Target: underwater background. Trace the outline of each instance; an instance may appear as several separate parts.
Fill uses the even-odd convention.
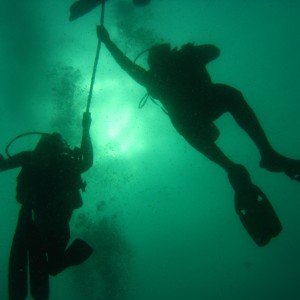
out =
[[[296,300],[300,299],[300,216],[300,184],[281,174],[268,172],[259,167],[259,154],[253,143],[227,113],[216,122],[221,132],[218,144],[231,159],[246,166],[250,172],[253,180],[267,195],[282,222],[283,231],[266,246],[260,249],[246,232],[234,210],[234,194],[224,171],[195,150],[176,132],[164,112],[150,101],[140,110],[137,105],[146,91],[121,70],[103,45],[101,52],[91,107],[92,121],[91,133],[95,156],[94,167],[83,175],[88,184],[84,197],[84,206],[75,212],[71,224],[72,238],[81,237],[93,246],[94,252],[88,261],[51,278],[50,300],[89,300],[241,300]],[[240,90],[256,113],[274,147],[281,153],[294,158],[300,158],[300,87],[300,0],[153,0],[147,7],[136,8],[130,0],[109,0],[106,5],[105,24],[112,38],[132,60],[143,50],[158,42],[170,42],[173,47],[189,42],[214,44],[221,49],[220,57],[208,65],[213,82],[229,84]],[[97,42],[95,25],[99,24],[100,8],[73,22],[69,22],[69,7],[74,0],[31,1],[1,0],[0,9],[0,147],[2,155],[8,142],[18,134],[32,131],[61,132],[71,146],[79,146],[81,138],[81,118],[85,108]],[[0,299],[7,300],[8,257],[20,207],[15,198],[17,169],[0,173]],[[9,150],[11,154],[34,148],[38,137],[27,137],[14,143]],[[146,68],[146,54],[137,61]]]

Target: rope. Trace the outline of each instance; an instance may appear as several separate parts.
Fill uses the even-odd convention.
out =
[[[89,112],[92,98],[93,90],[95,79],[97,69],[99,58],[101,47],[102,42],[101,41],[99,38],[98,41],[96,53],[95,57],[94,62],[93,70],[91,80],[89,92],[86,109],[87,114]],[[100,20],[101,27],[102,25],[103,27],[104,21],[105,2],[107,1],[103,1],[102,6]]]

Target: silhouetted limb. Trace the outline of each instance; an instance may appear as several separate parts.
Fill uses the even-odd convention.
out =
[[[30,282],[30,288],[32,297],[37,300],[42,300],[49,299],[49,273],[48,268],[47,255],[45,247],[43,242],[42,242],[36,227],[33,223],[33,225],[30,233],[29,254],[29,260]]]
[[[55,249],[49,250],[49,273],[53,276],[57,275],[65,269],[71,266],[79,265],[89,258],[93,251],[93,249],[84,241],[80,239],[75,239],[65,252],[59,251],[59,249],[53,250]]]
[[[11,249],[9,261],[9,273],[8,280],[9,300],[22,300],[27,298],[28,290],[27,286],[28,282],[28,262],[27,258],[28,254],[28,246],[30,230],[32,224],[31,215],[31,209],[23,206],[20,211],[17,225],[12,244]]]
[[[300,161],[288,158],[275,151],[268,139],[259,121],[251,107],[248,105],[243,96],[239,91],[229,86],[221,84],[216,84],[213,88],[213,94],[210,100],[217,108],[218,112],[215,117],[223,113],[228,112],[231,114],[237,123],[249,136],[255,144],[260,152],[261,158],[260,166],[272,172],[283,172],[292,179],[300,181]]]

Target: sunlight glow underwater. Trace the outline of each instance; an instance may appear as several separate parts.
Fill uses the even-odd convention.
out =
[[[125,155],[134,155],[136,151],[142,151],[145,146],[145,137],[141,131],[142,124],[138,124],[134,120],[134,108],[129,106],[129,107],[120,103],[120,95],[115,95],[115,99],[113,95],[105,101],[106,105],[100,104],[101,108],[100,109],[104,112],[105,116],[100,122],[95,121],[95,127],[96,129],[94,133],[97,138],[93,140],[97,147],[107,149],[106,155],[115,157]],[[95,83],[94,92],[97,96],[98,92],[101,98],[101,90],[121,89],[117,82],[118,81],[110,80],[99,83]],[[109,112],[109,114],[105,114],[105,112]]]

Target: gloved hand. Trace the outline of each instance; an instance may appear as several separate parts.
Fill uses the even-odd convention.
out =
[[[88,131],[90,129],[91,121],[91,116],[90,112],[84,112],[83,114],[82,125],[83,129]]]
[[[97,26],[97,35],[100,40],[104,43],[108,42],[110,39],[109,33],[108,32],[104,26]]]

